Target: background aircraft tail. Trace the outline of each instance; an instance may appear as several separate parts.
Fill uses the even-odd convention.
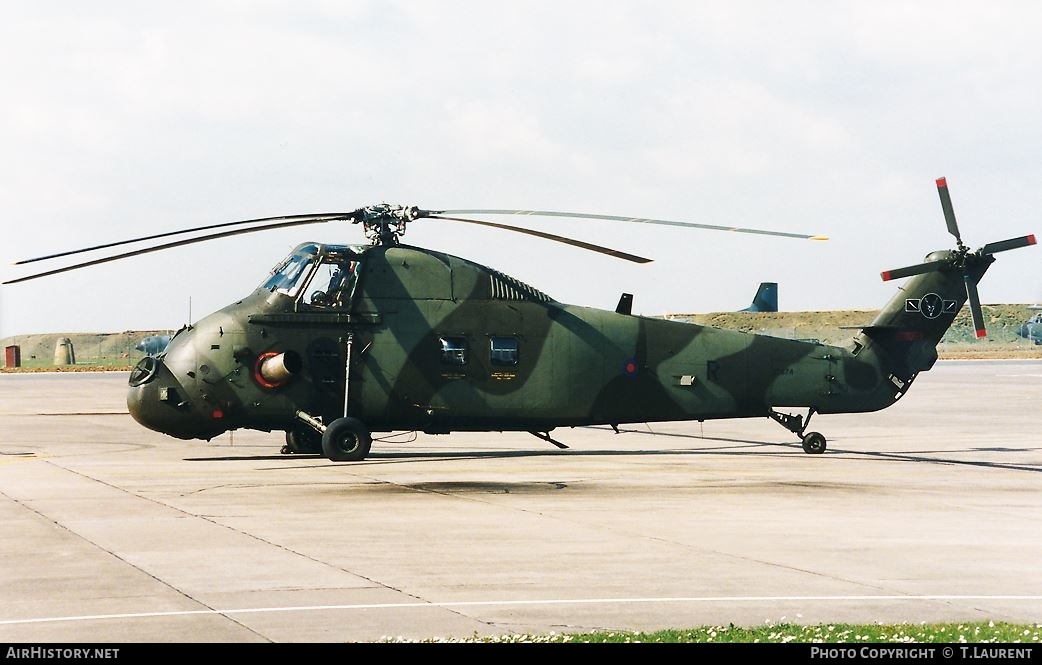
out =
[[[747,312],[778,312],[778,284],[774,282],[763,282],[759,286],[757,291],[750,306],[740,311]]]

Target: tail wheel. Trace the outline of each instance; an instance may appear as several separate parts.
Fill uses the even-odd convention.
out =
[[[344,417],[337,419],[330,423],[323,435],[321,445],[323,453],[332,461],[362,461],[368,454],[371,447],[371,434],[365,426],[359,419],[352,417]]]
[[[809,432],[803,436],[802,442],[803,450],[808,454],[820,454],[826,451],[827,445],[826,439],[820,432]]]

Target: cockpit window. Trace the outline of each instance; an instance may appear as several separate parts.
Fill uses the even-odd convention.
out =
[[[307,307],[320,309],[329,308],[345,308],[350,306],[358,271],[359,264],[352,255],[331,254],[326,256],[316,269],[308,285],[303,302]]]
[[[266,290],[279,292],[291,296],[295,296],[304,282],[303,277],[308,273],[307,269],[311,263],[311,257],[295,254],[288,258],[270,277],[263,285]]]

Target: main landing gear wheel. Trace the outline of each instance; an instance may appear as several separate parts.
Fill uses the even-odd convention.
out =
[[[323,453],[321,434],[311,428],[291,429],[286,432],[286,443],[282,450],[283,454],[319,454]]]
[[[805,453],[810,454],[821,454],[826,450],[827,446],[826,438],[820,432],[809,432],[802,437],[802,446]]]
[[[820,432],[805,432],[811,418],[816,410],[811,406],[805,419],[800,415],[795,415],[779,412],[772,408],[768,410],[768,416],[796,435],[801,439],[804,452],[808,454],[821,454],[825,451],[827,446],[825,437]]]
[[[337,419],[330,423],[322,436],[321,448],[324,454],[332,461],[362,461],[368,454],[371,447],[371,434],[365,426],[359,419],[352,417],[344,417]]]

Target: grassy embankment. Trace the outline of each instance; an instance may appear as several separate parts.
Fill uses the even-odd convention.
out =
[[[156,334],[169,334],[173,331],[126,331],[118,333],[55,333],[22,335],[0,339],[0,348],[15,345],[20,346],[21,368],[16,370],[4,367],[1,371],[97,371],[102,370],[127,371],[143,357],[144,353],[133,348],[146,336]],[[72,340],[76,363],[72,365],[54,365],[55,345],[62,337]],[[4,358],[0,355],[0,365],[4,364]]]

